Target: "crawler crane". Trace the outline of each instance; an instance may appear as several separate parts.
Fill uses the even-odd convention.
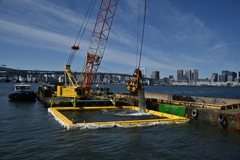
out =
[[[79,50],[79,46],[80,45],[76,46],[76,43],[71,47],[72,51],[69,58],[64,70],[65,74],[65,88],[62,87],[64,86],[58,86],[57,91],[57,96],[79,98],[86,97],[89,92],[90,88],[98,69],[103,57],[107,42],[108,38],[111,28],[116,9],[118,2],[118,0],[101,0],[101,2],[96,21],[92,36],[88,50],[87,55],[87,60],[85,66],[85,71],[83,81],[83,87],[81,84],[80,80],[82,76],[80,75],[78,80],[76,80],[70,68],[71,68],[71,64],[73,60],[77,50]],[[69,85],[67,85],[67,76],[69,81]],[[91,5],[92,4],[90,4],[89,9]],[[80,29],[79,34],[81,30],[82,29]],[[92,9],[94,8],[93,6]]]

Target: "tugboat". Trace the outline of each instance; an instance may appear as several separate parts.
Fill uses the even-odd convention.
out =
[[[12,91],[10,95],[9,93],[9,96],[8,96],[10,100],[26,101],[35,101],[36,95],[33,91],[30,90],[30,88],[31,86],[27,84],[27,85],[23,83],[21,84],[16,84],[15,87],[15,91]]]

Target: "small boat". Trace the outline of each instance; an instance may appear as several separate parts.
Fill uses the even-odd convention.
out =
[[[31,85],[26,84],[22,83],[23,84],[16,84],[15,87],[15,91],[13,91],[8,95],[10,96],[8,96],[10,100],[26,101],[35,101],[36,95],[33,91],[30,90]]]
[[[52,94],[58,94],[56,93],[57,89],[56,85],[44,85],[39,87],[38,88],[38,94],[42,97],[52,97]]]
[[[111,91],[110,90],[108,87],[102,87],[98,84],[97,84],[95,89],[97,94],[104,94],[111,95],[114,93]]]

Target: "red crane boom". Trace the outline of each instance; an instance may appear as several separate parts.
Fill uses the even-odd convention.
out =
[[[102,0],[101,3],[97,18],[92,36],[89,47],[87,55],[87,59],[85,67],[85,72],[83,86],[86,90],[87,94],[88,93],[90,88],[98,69],[103,57],[108,38],[111,28],[116,9],[118,2],[118,0]]]

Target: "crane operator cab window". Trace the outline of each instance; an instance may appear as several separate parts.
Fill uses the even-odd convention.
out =
[[[75,92],[78,93],[76,94],[80,96],[81,95],[85,95],[85,88],[81,87],[79,87],[75,89]]]

